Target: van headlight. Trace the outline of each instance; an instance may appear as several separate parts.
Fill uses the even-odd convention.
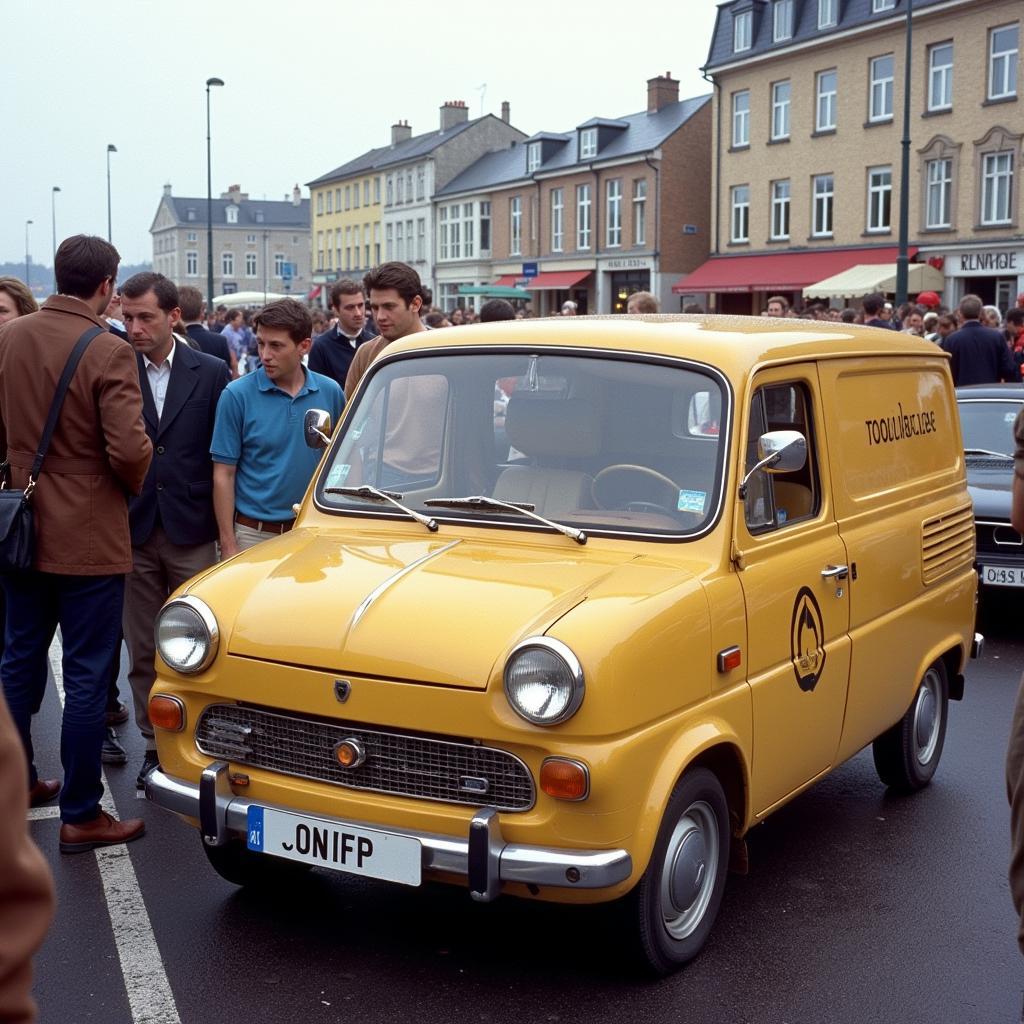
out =
[[[504,670],[504,688],[508,701],[517,714],[533,724],[552,725],[566,721],[574,715],[582,703],[585,689],[582,667],[573,652],[564,644],[552,638],[540,636],[526,639],[515,646],[509,657]]]
[[[161,657],[170,668],[181,674],[194,674],[205,670],[215,658],[219,643],[219,631],[214,614],[204,602],[192,596],[185,596],[171,601],[164,606],[158,615],[155,628],[157,648]]]

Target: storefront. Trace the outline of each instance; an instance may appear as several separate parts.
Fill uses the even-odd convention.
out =
[[[953,308],[965,294],[977,294],[984,303],[994,305],[1004,312],[1015,305],[1016,296],[1024,291],[1024,247],[1018,242],[1012,243],[939,247],[930,247],[921,250],[921,258],[943,272],[946,282],[944,303]]]
[[[531,277],[525,277],[520,274],[506,273],[498,277],[494,284],[500,286],[512,286],[525,289],[532,295],[532,311],[539,316],[559,315],[563,302],[570,299],[576,303],[578,314],[583,315],[591,310],[592,303],[590,289],[593,276],[591,269],[574,269],[570,270],[545,270]]]
[[[651,285],[653,268],[653,259],[638,257],[620,257],[598,260],[598,312],[625,313],[628,296],[638,291],[652,291]]]

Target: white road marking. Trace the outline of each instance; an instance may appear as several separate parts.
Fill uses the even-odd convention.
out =
[[[95,851],[132,1016],[132,1024],[181,1024],[174,998],[126,844],[116,846],[100,848]],[[62,708],[65,700],[62,667],[62,645],[59,632],[55,635],[49,652],[51,666]],[[104,774],[104,795],[101,802],[103,809],[110,813],[117,811]],[[39,814],[40,818],[57,816],[53,814]],[[57,811],[57,807],[34,810]]]
[[[58,805],[52,805],[48,806],[42,806],[28,809],[27,820],[32,821],[58,818],[60,813]]]

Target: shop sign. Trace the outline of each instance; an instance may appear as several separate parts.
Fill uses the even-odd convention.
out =
[[[969,273],[996,273],[1003,272],[1018,273],[1018,251],[984,251],[959,254],[959,271],[964,274]]]
[[[651,264],[649,259],[635,258],[621,258],[608,260],[603,262],[603,269],[608,271],[634,269],[649,269]]]

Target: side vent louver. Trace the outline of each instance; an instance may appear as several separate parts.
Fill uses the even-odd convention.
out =
[[[971,565],[975,556],[975,530],[972,505],[967,505],[925,521],[922,525],[922,577],[925,585],[933,584],[955,571]]]

